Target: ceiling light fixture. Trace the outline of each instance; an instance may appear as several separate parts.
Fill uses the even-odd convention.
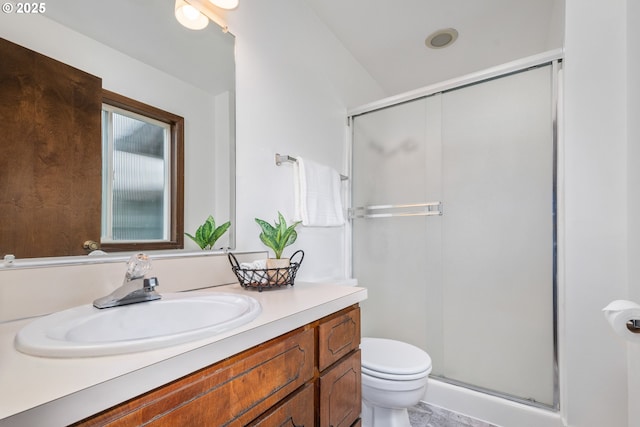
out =
[[[226,10],[234,9],[238,6],[239,2],[239,0],[209,0],[212,4],[223,9],[228,9]]]
[[[219,8],[226,9],[232,9],[238,6],[239,0],[175,0],[175,15],[178,22],[187,28],[195,30],[200,30],[207,27],[209,20],[214,22],[222,28],[224,32],[228,31],[227,25],[223,18],[219,15]]]
[[[458,31],[452,28],[447,28],[436,31],[427,37],[425,41],[425,45],[430,48],[435,49],[440,49],[449,46],[455,42],[458,37]]]
[[[200,30],[207,27],[209,19],[197,9],[183,0],[176,0],[175,5],[175,15],[178,22],[187,28],[194,30]]]

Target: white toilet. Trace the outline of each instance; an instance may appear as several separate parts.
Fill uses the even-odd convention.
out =
[[[432,368],[431,356],[419,348],[407,343],[383,338],[372,338],[364,337],[361,342],[362,376],[362,427],[410,427],[409,418],[407,409],[417,404],[424,396],[426,389],[428,376]]]

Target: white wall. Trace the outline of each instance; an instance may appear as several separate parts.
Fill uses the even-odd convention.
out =
[[[628,184],[628,209],[629,269],[629,296],[633,301],[640,302],[640,247],[640,185],[640,119],[640,57],[640,27],[636,24],[640,19],[640,3],[636,0],[627,0],[627,28],[628,80],[627,84],[628,104],[628,142],[627,165],[629,177]],[[629,417],[629,426],[635,426],[640,425],[640,406],[637,401],[640,396],[640,345],[629,345],[629,395],[628,399]]]
[[[308,8],[304,2],[292,0],[243,0],[237,9],[228,14],[229,28],[236,36],[237,92],[237,246],[241,249],[265,249],[258,238],[259,229],[254,220],[255,216],[273,222],[280,210],[288,221],[294,215],[292,164],[276,167],[274,153],[305,157],[331,166],[341,172],[345,170],[345,130],[347,108],[381,98],[383,94],[379,87]],[[299,240],[285,251],[285,256],[297,249],[305,250],[305,259],[298,277],[312,279],[342,276],[345,267],[344,228],[298,228]]]
[[[627,53],[632,53],[627,45],[627,0],[566,0],[566,13],[564,169],[565,206],[566,220],[563,236],[565,242],[561,321],[561,382],[563,411],[570,427],[628,426],[627,386],[626,344],[613,334],[600,310],[613,299],[628,298],[627,215],[628,211],[627,148]]]

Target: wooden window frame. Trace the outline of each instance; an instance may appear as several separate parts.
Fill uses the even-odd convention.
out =
[[[119,94],[103,89],[102,94],[102,103],[126,110],[169,124],[171,128],[171,142],[170,146],[171,154],[170,172],[171,212],[169,237],[168,241],[154,242],[143,241],[137,242],[115,242],[101,243],[101,249],[108,251],[126,251],[147,250],[184,249],[184,118]]]

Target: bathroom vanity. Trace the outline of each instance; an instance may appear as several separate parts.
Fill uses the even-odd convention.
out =
[[[351,426],[359,419],[361,398],[360,363],[360,311],[356,305],[348,308],[210,366],[74,425],[80,426],[135,425],[166,426],[187,425],[194,426],[250,425],[259,426],[283,426],[289,420],[293,425],[314,426],[317,412],[320,426]]]
[[[249,293],[262,304],[262,313],[254,320],[234,330],[201,340],[156,350],[112,356],[58,359],[28,356],[13,349],[13,335],[29,321],[17,321],[0,325],[0,375],[4,384],[0,393],[0,425],[144,425],[164,426],[187,425],[249,425],[270,426],[293,425],[346,426],[359,425],[361,392],[360,373],[360,301],[367,299],[364,288],[319,284],[298,283],[293,287],[258,293],[245,290],[236,284],[211,288],[210,292]]]

